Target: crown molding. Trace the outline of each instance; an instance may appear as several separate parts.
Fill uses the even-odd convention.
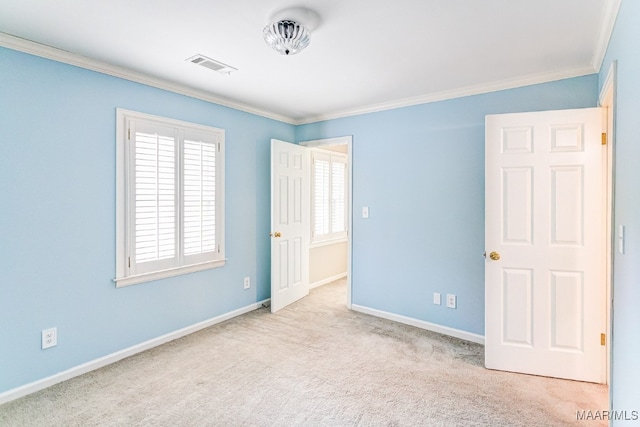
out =
[[[600,26],[600,30],[596,47],[591,62],[595,70],[600,71],[610,40],[620,8],[622,0],[606,0]]]
[[[183,95],[260,116],[290,124],[295,124],[294,120],[288,117],[225,98],[191,88],[185,85],[154,77],[122,67],[117,66],[42,44],[0,32],[0,46],[52,60],[123,79]]]
[[[0,32],[0,46],[105,74],[180,94],[293,125],[301,125],[400,108],[482,94],[592,74],[599,71],[620,5],[621,0],[610,0],[607,4],[606,17],[603,21],[598,47],[591,64],[598,63],[598,67],[591,65],[548,73],[542,73],[516,78],[432,93],[335,112],[330,114],[312,115],[296,119],[261,109],[242,103],[194,89],[190,87],[96,60]]]
[[[582,76],[597,73],[591,65],[548,73],[542,73],[511,79],[503,80],[485,84],[476,85],[445,91],[438,92],[382,103],[372,105],[364,107],[341,111],[334,114],[311,116],[298,120],[293,124],[297,125],[308,124],[323,121],[348,117],[358,115],[377,112],[453,99],[511,89],[570,78]]]

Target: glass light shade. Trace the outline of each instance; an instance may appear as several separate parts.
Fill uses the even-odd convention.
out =
[[[293,55],[299,52],[309,45],[310,41],[310,32],[306,27],[292,20],[281,20],[272,23],[266,26],[263,31],[265,41],[270,47],[284,55]]]

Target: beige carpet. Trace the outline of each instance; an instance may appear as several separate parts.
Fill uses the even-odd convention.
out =
[[[607,408],[607,386],[484,370],[482,346],[346,310],[345,282],[337,282],[313,290],[310,296],[273,315],[265,308],[236,318],[7,404],[0,406],[0,426],[419,426],[514,426],[607,425],[576,420],[576,410],[602,410]]]

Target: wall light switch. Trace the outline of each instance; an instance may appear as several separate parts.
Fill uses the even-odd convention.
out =
[[[624,254],[624,243],[625,235],[624,237],[625,231],[625,226],[623,225],[619,225],[618,234],[618,251],[620,254]]]
[[[441,305],[441,294],[436,292],[433,295],[433,304],[437,305]]]
[[[362,207],[362,218],[366,219],[369,218],[369,208],[367,207]]]

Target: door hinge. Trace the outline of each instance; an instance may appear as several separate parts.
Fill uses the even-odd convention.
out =
[[[128,130],[128,140],[130,140],[130,135],[131,131],[130,133],[130,127]]]
[[[128,267],[131,268],[131,257],[128,257]]]
[[[603,145],[607,145],[607,133],[602,133],[601,136],[601,144]]]
[[[601,334],[601,346],[605,346],[606,344],[606,334],[602,333]]]
[[[217,146],[218,152],[221,152],[221,143],[218,143]]]

